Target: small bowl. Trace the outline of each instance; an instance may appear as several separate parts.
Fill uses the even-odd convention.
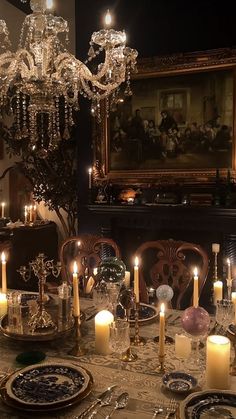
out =
[[[182,393],[187,393],[191,391],[197,387],[197,379],[189,374],[182,372],[175,371],[175,372],[166,373],[163,377],[162,380],[164,387],[173,392],[181,394]]]

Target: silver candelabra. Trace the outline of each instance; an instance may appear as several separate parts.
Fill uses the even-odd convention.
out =
[[[52,327],[57,328],[53,321],[50,314],[45,310],[44,303],[45,299],[44,296],[45,294],[44,289],[47,277],[52,274],[54,277],[58,277],[60,273],[61,269],[61,263],[59,262],[56,263],[52,260],[45,260],[48,258],[41,252],[34,261],[29,262],[29,269],[25,266],[21,266],[18,271],[22,277],[25,282],[30,281],[33,272],[38,279],[39,292],[38,309],[36,313],[32,316],[28,323],[33,333],[37,329],[42,329]]]

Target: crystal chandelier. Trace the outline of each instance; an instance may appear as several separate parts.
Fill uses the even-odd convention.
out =
[[[91,112],[100,120],[101,101],[105,99],[107,115],[116,99],[121,83],[126,82],[125,94],[130,95],[130,75],[135,69],[137,54],[136,50],[126,47],[126,33],[110,29],[111,17],[108,12],[105,21],[105,28],[93,33],[91,38],[87,61],[83,63],[67,51],[68,36],[69,30],[67,21],[60,17],[52,15],[47,8],[47,0],[30,0],[32,13],[26,17],[21,30],[19,46],[16,52],[11,52],[6,23],[0,19],[0,105],[2,112],[14,115],[14,122],[10,128],[15,141],[25,140],[28,147],[33,150],[39,149],[45,152],[55,149],[61,140],[66,140],[70,138],[70,129],[74,123],[74,114],[79,108],[79,94],[91,100]],[[102,63],[97,64],[100,53],[102,56]],[[90,69],[91,63],[95,69],[94,73]]]

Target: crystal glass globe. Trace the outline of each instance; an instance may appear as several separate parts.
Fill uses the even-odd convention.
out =
[[[107,283],[117,283],[122,281],[125,275],[126,267],[123,261],[116,257],[107,257],[99,264],[98,269],[98,274],[99,278]]]
[[[33,12],[44,12],[47,8],[46,0],[31,0],[30,3],[30,7]]]
[[[184,312],[181,319],[182,326],[185,331],[189,334],[196,337],[199,336],[203,336],[207,334],[209,328],[210,322],[210,317],[208,313],[204,308],[200,307],[192,307],[194,306],[187,308]]]
[[[174,293],[172,288],[168,285],[162,285],[158,287],[156,291],[156,295],[158,299],[158,300],[168,302],[173,298]]]

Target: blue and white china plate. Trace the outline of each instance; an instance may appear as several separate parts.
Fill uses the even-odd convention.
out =
[[[144,323],[148,321],[154,320],[159,314],[157,308],[151,305],[140,303],[139,310],[139,323]],[[122,316],[124,313],[124,311],[122,307],[118,305],[117,308],[117,314],[118,316]],[[135,319],[135,314],[133,309],[131,309],[130,322],[133,323],[134,323]]]
[[[211,418],[234,419],[236,418],[236,393],[228,390],[223,391],[217,390],[206,390],[189,395],[184,401],[180,403],[180,419],[209,419]]]
[[[184,372],[181,372],[175,371],[173,372],[167,373],[163,376],[162,381],[164,387],[173,392],[178,393],[186,393],[190,391],[191,391],[197,387],[197,379],[191,375]]]
[[[87,372],[83,368],[70,363],[43,363],[24,368],[11,375],[5,385],[6,391],[9,398],[22,405],[34,407],[43,407],[52,406],[54,407],[63,403],[68,403],[83,393],[90,384],[91,378]]]

